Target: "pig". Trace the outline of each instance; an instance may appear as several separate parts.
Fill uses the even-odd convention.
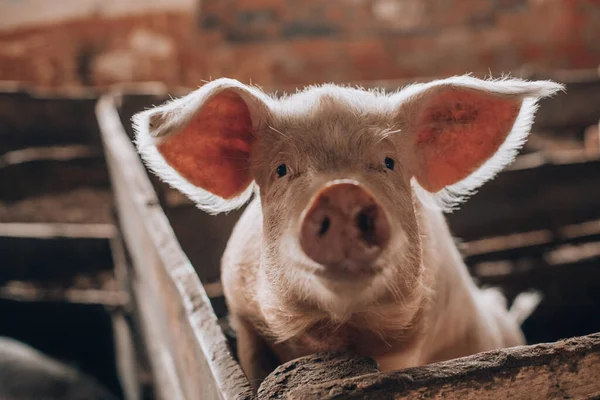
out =
[[[149,169],[173,187],[184,193],[206,212],[215,214],[236,209],[251,200],[235,227],[222,258],[222,282],[233,325],[237,333],[240,365],[255,389],[277,364],[317,352],[348,351],[372,357],[382,370],[401,369],[526,343],[520,325],[540,299],[534,294],[520,298],[510,310],[499,290],[478,288],[470,276],[443,216],[513,160],[530,131],[538,100],[564,89],[559,83],[505,78],[482,80],[469,75],[411,85],[393,93],[331,84],[311,86],[288,96],[272,97],[258,88],[225,78],[211,81],[186,96],[134,115],[135,145]]]
[[[5,400],[115,400],[119,399],[93,378],[68,365],[62,363],[17,340],[7,337],[0,337],[0,399]]]

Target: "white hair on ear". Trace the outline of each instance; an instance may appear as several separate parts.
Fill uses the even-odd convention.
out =
[[[442,206],[442,202],[438,200],[435,194],[429,192],[422,187],[413,176],[410,181],[411,187],[415,196],[419,200],[421,204],[427,208],[437,210],[448,211]]]
[[[138,151],[147,167],[169,185],[183,193],[196,203],[197,207],[208,213],[213,214],[230,211],[240,207],[247,202],[255,189],[254,181],[239,195],[231,199],[225,199],[191,183],[172,167],[167,162],[157,149],[157,145],[166,137],[176,133],[191,121],[196,112],[209,100],[215,95],[224,90],[233,90],[245,100],[251,114],[254,127],[263,123],[263,116],[272,99],[261,91],[232,79],[223,78],[208,83],[197,90],[181,98],[172,100],[158,107],[140,112],[132,117],[133,127],[136,133],[135,141]],[[152,123],[152,118],[160,120],[160,124]]]
[[[191,199],[196,205],[200,209],[210,214],[216,214],[233,210],[240,207],[246,203],[254,189],[253,182],[243,193],[232,199],[224,199],[192,184],[178,173],[175,169],[171,167],[157,149],[156,144],[157,140],[148,133],[148,115],[138,114],[134,120],[134,126],[137,133],[135,143],[140,154],[144,162],[148,169],[161,178],[166,183],[180,191]]]
[[[470,196],[475,193],[477,189],[486,182],[490,180],[499,172],[508,165],[513,162],[518,152],[523,146],[529,134],[537,107],[537,99],[528,98],[523,100],[522,107],[511,131],[504,142],[493,156],[487,160],[484,164],[471,174],[461,181],[447,187],[436,193],[435,197],[439,205],[446,211],[451,211],[455,209]]]
[[[542,98],[550,96],[564,89],[563,85],[550,81],[538,81],[532,82],[516,79],[502,78],[498,79],[482,80],[468,76],[459,76],[424,84],[411,85],[396,95],[404,102],[423,96],[430,89],[440,86],[453,86],[468,89],[478,90],[501,96],[512,96],[523,99],[519,113],[508,136],[493,156],[476,170],[464,179],[433,194],[426,191],[413,179],[413,189],[420,200],[428,206],[432,206],[432,198],[442,210],[449,212],[453,211],[483,184],[491,179],[500,171],[512,162],[524,144],[529,133],[538,107],[537,102]]]

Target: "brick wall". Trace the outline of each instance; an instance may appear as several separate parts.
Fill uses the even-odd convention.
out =
[[[45,27],[32,27],[0,32],[0,79],[19,80],[49,87],[92,85],[99,86],[121,81],[161,80],[173,86],[198,86],[203,79],[228,76],[269,86],[292,85],[328,81],[337,82],[447,75],[474,72],[479,75],[515,71],[525,65],[542,69],[569,69],[596,68],[600,63],[600,0],[324,0],[202,0],[198,12],[165,12],[113,17],[95,17],[70,21]]]
[[[187,12],[195,10],[199,4],[198,0],[50,0],[0,0],[0,30],[12,29],[21,27],[57,23],[76,18],[83,19],[101,16],[106,17],[112,17],[145,13],[152,11],[174,11]]]

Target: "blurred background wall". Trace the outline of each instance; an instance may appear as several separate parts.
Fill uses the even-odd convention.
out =
[[[335,1],[291,0],[0,0],[0,80],[15,80],[51,88],[107,85],[115,82],[158,80],[173,86],[197,87],[205,79],[228,76],[269,86],[293,85],[329,81],[339,82],[437,76],[473,72],[479,75],[509,72],[516,74],[523,68],[543,70],[596,68],[600,63],[600,0],[339,0]]]

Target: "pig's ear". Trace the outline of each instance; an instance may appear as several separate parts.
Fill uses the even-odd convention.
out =
[[[162,179],[191,198],[203,210],[213,213],[228,211],[243,205],[252,194],[253,180],[250,168],[250,159],[256,132],[268,117],[270,98],[259,90],[242,84],[237,81],[223,78],[210,82],[186,96],[133,116],[137,147],[147,166]]]
[[[469,194],[511,162],[523,144],[530,130],[539,99],[553,94],[564,87],[548,80],[532,82],[515,79],[481,80],[466,75],[432,82],[427,84],[408,87],[392,97],[399,112],[398,121],[403,128],[400,134],[402,157],[407,160],[410,172],[422,188],[431,193],[439,193],[444,206],[452,206],[453,201]]]

